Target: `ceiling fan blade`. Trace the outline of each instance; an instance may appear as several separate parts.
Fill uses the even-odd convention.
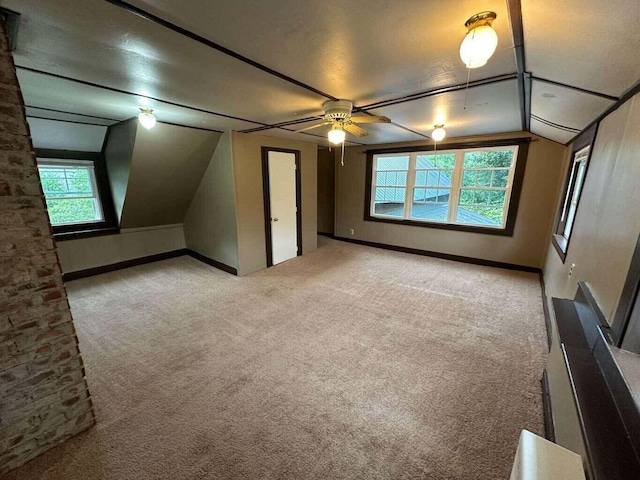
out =
[[[365,130],[358,126],[354,124],[347,124],[343,126],[344,130],[358,137],[364,137],[370,134]]]
[[[389,123],[392,121],[388,117],[384,116],[357,116],[355,117],[351,117],[351,122],[361,124],[368,123]]]
[[[330,125],[334,122],[328,121],[322,121],[324,122],[316,123],[316,124],[300,129],[294,131],[298,132],[302,132],[313,129],[323,126],[328,125]]]

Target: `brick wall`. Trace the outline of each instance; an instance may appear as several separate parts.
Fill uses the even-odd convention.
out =
[[[40,184],[23,102],[5,32],[0,17],[0,475],[14,468],[93,425],[95,421],[73,323]]]

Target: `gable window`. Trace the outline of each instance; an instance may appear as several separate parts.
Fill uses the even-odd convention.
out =
[[[571,161],[558,216],[556,222],[552,243],[563,261],[565,260],[575,221],[581,195],[586,177],[589,162],[592,149],[592,144],[595,138],[596,131],[596,127],[592,127],[577,138],[574,142],[572,153]]]
[[[100,154],[59,151],[36,151],[38,170],[50,221],[56,238],[71,238],[71,234],[108,231],[113,231],[115,226],[114,216],[105,168]]]
[[[84,160],[71,160],[47,159],[38,162],[38,168],[47,206],[48,212],[52,226],[75,224],[83,224],[101,222],[104,218],[98,192],[94,166],[93,162]]]
[[[370,186],[367,192],[370,200],[367,204],[366,220],[400,222],[406,224],[474,231],[480,230],[490,233],[511,235],[513,227],[514,215],[509,215],[513,202],[514,184],[518,184],[518,195],[523,172],[527,144],[521,144],[463,148],[448,148],[440,151],[387,151],[369,152],[369,164]],[[518,168],[520,175],[516,175]]]

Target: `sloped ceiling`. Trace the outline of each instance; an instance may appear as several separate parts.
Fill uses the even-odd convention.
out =
[[[136,131],[126,189],[126,195],[120,219],[120,228],[135,228],[148,226],[177,224],[183,222],[193,196],[213,155],[222,134],[218,133],[163,124],[158,124],[152,131],[141,127]]]
[[[36,117],[29,117],[28,121],[35,148],[44,149],[69,150],[89,152],[97,152],[101,151],[103,144],[105,135],[108,127],[103,126],[48,120]]]
[[[161,121],[221,131],[227,129],[293,138],[326,145],[325,132],[319,129],[306,134],[294,132],[322,113],[321,104],[328,99],[351,99],[362,112],[389,116],[395,124],[371,126],[369,138],[349,140],[366,144],[427,139],[435,123],[445,122],[451,137],[527,129],[558,142],[566,142],[604,111],[640,78],[637,50],[640,45],[640,3],[617,0],[611,2],[560,0],[551,4],[534,0],[432,1],[398,0],[275,0],[260,2],[245,0],[211,2],[207,0],[83,0],[0,0],[1,5],[23,13],[15,59],[29,114],[102,124],[132,118],[141,106],[151,106]],[[499,37],[498,50],[485,67],[467,71],[458,56],[466,18],[483,10],[493,10],[499,15],[494,25]]]

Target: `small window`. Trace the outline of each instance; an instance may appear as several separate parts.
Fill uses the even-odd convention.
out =
[[[40,149],[36,149],[37,162],[41,183],[54,236],[58,240],[112,233],[117,232],[117,224],[105,162],[101,153]]]
[[[518,156],[521,145],[504,145],[506,146],[452,149],[440,151],[397,153],[371,153],[371,189],[368,193],[372,199],[364,219],[378,221],[399,221],[413,225],[434,226],[442,228],[450,227],[461,230],[482,229],[499,231],[503,234],[511,234],[513,221],[509,226],[509,214]]]
[[[105,221],[98,191],[93,161],[47,159],[38,161],[38,168],[52,226],[85,224]]]
[[[563,261],[565,260],[575,221],[580,199],[587,173],[588,166],[592,149],[592,145],[596,132],[596,128],[594,127],[587,131],[574,141],[574,147],[568,173],[563,196],[558,215],[552,240],[553,245]]]

